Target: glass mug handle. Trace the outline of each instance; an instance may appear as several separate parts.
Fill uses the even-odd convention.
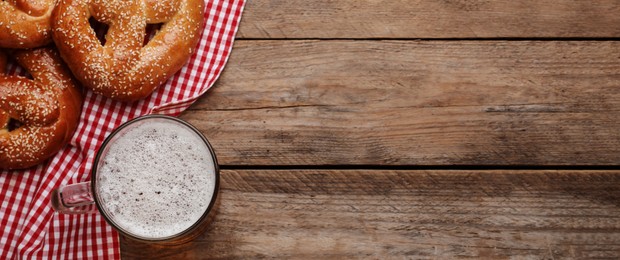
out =
[[[97,212],[97,208],[93,205],[95,202],[91,188],[91,182],[83,182],[59,187],[52,192],[51,202],[52,206],[56,212],[67,214],[71,214],[90,213]]]

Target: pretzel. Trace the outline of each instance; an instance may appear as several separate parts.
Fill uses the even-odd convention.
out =
[[[0,75],[0,169],[18,169],[29,168],[42,162],[56,153],[69,142],[77,126],[81,109],[82,98],[81,93],[67,68],[63,64],[59,55],[50,48],[24,50],[15,52],[14,56],[17,62],[29,72],[33,79],[14,75]],[[6,56],[0,52],[0,71],[6,71]],[[16,126],[15,121],[20,122]]]
[[[42,46],[51,42],[51,23],[50,19],[51,13],[57,0],[4,0],[0,2],[0,47],[9,48],[32,48]]]
[[[52,16],[52,36],[59,49],[60,53],[77,79],[85,86],[97,93],[117,100],[130,102],[146,97],[181,68],[189,58],[200,37],[204,16],[204,0],[60,0]],[[89,23],[90,16],[100,22],[109,25],[104,45],[99,41]],[[144,46],[146,25],[162,23],[161,28],[148,43]]]

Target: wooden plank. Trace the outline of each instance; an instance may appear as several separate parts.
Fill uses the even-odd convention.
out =
[[[420,38],[436,38],[549,37],[620,37],[620,2],[615,0],[601,0],[593,2],[589,0],[496,0],[492,1],[474,0],[388,0],[384,1],[370,0],[315,0],[311,1],[301,0],[255,0],[247,2],[238,35],[239,38]]]
[[[175,248],[157,248],[123,240],[121,246],[123,259],[162,257],[173,259],[187,258],[222,259],[234,258],[247,259],[265,258],[288,259],[294,258],[333,259],[385,258],[436,259],[470,258],[527,259],[620,259],[620,171],[527,171],[523,170],[463,171],[385,171],[363,170],[332,171],[324,170],[224,170],[222,174],[221,200],[215,220],[206,232],[194,242]]]
[[[620,41],[389,41],[238,41],[226,69],[215,87],[182,116],[200,129],[213,143],[221,163],[227,165],[335,165],[348,164],[371,165],[616,165],[620,160]]]

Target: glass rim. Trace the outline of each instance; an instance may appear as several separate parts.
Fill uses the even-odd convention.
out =
[[[179,118],[166,115],[155,114],[151,114],[137,117],[122,124],[115,129],[107,136],[98,150],[91,170],[91,179],[90,184],[96,207],[107,223],[113,227],[123,235],[139,241],[148,242],[165,242],[174,240],[180,238],[196,229],[202,222],[206,221],[209,214],[213,209],[219,192],[219,184],[220,180],[219,165],[214,150],[208,140],[198,129],[186,121]],[[200,218],[189,227],[182,231],[176,234],[164,237],[156,238],[143,237],[132,233],[122,228],[108,217],[107,212],[102,206],[96,188],[98,165],[104,150],[117,134],[127,127],[136,123],[151,119],[162,119],[175,121],[187,127],[201,138],[208,149],[214,164],[215,184],[211,200],[208,206],[202,214]]]

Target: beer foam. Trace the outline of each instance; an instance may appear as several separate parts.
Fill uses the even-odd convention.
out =
[[[109,144],[104,158],[100,159],[100,168],[97,173],[96,187],[100,201],[100,205],[108,215],[110,220],[122,229],[136,236],[153,239],[169,237],[185,231],[198,221],[207,209],[213,197],[216,182],[214,162],[210,151],[199,135],[184,125],[175,121],[147,119],[128,127],[124,133],[119,133],[116,139]]]

